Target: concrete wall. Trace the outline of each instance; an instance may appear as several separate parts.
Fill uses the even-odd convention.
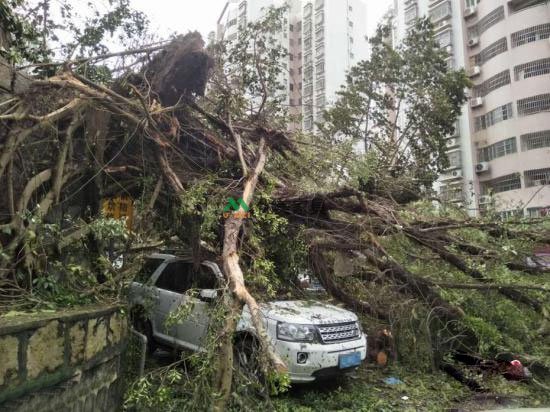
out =
[[[101,307],[93,306],[53,313],[27,315],[8,317],[0,317],[0,410],[44,412],[51,411],[112,411],[118,409],[122,398],[122,390],[120,374],[120,356],[125,346],[128,328],[126,319],[120,312],[119,307]]]

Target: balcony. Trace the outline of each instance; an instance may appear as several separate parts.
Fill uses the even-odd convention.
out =
[[[451,5],[450,1],[447,1],[443,3],[438,5],[431,10],[430,9],[429,16],[430,18],[433,23],[436,23],[444,19],[447,19],[451,17],[452,12]]]

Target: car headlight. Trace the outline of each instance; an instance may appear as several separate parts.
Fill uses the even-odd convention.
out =
[[[281,340],[289,341],[304,342],[311,342],[315,340],[316,334],[316,328],[312,325],[295,324],[289,323],[279,322],[277,325],[277,338]]]

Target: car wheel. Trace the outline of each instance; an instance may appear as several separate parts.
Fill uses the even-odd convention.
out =
[[[234,362],[235,370],[243,375],[248,379],[256,382],[263,381],[263,376],[259,360],[260,354],[260,348],[258,340],[255,338],[250,336],[238,337],[234,343]]]
[[[143,335],[147,337],[147,354],[152,355],[157,348],[157,346],[154,340],[153,333],[152,325],[149,319],[146,318],[145,314],[141,311],[134,311],[132,318],[132,323],[135,330]]]

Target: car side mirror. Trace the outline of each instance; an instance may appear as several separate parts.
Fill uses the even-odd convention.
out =
[[[211,302],[217,299],[218,295],[218,291],[215,289],[204,289],[199,291],[199,300],[207,302]]]

